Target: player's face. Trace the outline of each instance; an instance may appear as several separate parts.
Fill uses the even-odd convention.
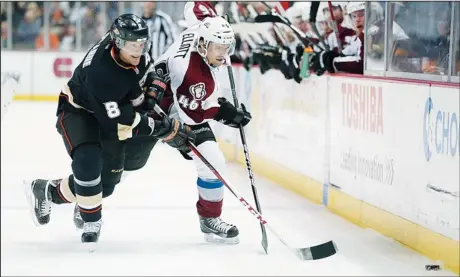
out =
[[[336,6],[334,7],[333,8],[333,14],[335,19],[338,20],[342,20],[343,18],[343,13],[340,7]]]
[[[227,44],[222,44],[211,42],[210,41],[207,51],[207,58],[210,64],[211,64],[218,67],[222,65],[225,61],[225,57],[229,55],[230,52],[233,45]]]
[[[318,28],[321,34],[328,34],[332,31],[327,21],[322,21],[318,22],[318,24],[319,28]]]
[[[337,20],[339,21],[343,19],[343,13],[340,7],[338,6],[333,6],[332,9],[335,20]],[[327,20],[332,20],[331,17],[330,12],[328,7],[323,9],[323,12]]]
[[[127,41],[124,46],[120,51],[121,54],[123,59],[130,64],[136,66],[140,63],[140,58],[145,51],[146,46],[146,42],[144,41],[137,41],[139,42],[131,41]]]
[[[354,25],[358,30],[360,32],[363,30],[364,26],[365,14],[364,10],[358,10],[360,11],[356,11],[352,13],[351,14],[351,18]]]

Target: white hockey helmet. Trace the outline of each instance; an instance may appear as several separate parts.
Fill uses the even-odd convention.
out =
[[[309,20],[309,12],[311,3],[309,2],[295,2],[291,7],[286,10],[286,15],[291,22],[296,18],[300,17],[303,20]]]
[[[217,43],[215,44],[229,45],[228,55],[232,55],[234,53],[236,40],[235,38],[235,34],[232,27],[230,25],[224,18],[219,16],[215,17],[208,17],[204,18],[200,24],[197,32],[198,36],[198,40],[203,39],[205,53],[197,52],[204,57],[206,57],[208,47],[210,42]],[[197,49],[199,45],[197,42]]]
[[[329,18],[328,3],[326,2],[320,2],[317,14],[316,21],[316,22],[320,22],[325,21]],[[326,15],[327,13],[327,17]]]
[[[346,7],[348,15],[351,15],[351,13],[362,10],[365,10],[366,6],[366,2],[350,2]]]

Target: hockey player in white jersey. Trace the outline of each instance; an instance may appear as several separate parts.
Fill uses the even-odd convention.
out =
[[[353,25],[354,31],[354,35],[348,40],[348,44],[342,49],[342,53],[333,50],[331,51],[325,51],[316,56],[312,63],[312,68],[317,72],[321,69],[326,69],[329,73],[344,72],[358,74],[363,74],[364,46],[364,28],[365,12],[366,2],[350,2],[347,6],[347,11]]]
[[[212,102],[211,95],[216,96],[219,88],[215,75],[218,70],[225,70],[223,67],[233,52],[235,44],[235,35],[229,23],[221,17],[216,16],[205,18],[182,33],[179,38],[158,60],[155,64],[155,71],[166,79],[168,86],[163,96],[153,95],[160,106],[171,117],[176,117],[189,126],[196,135],[195,145],[208,161],[221,172],[225,172],[225,159],[217,143],[208,121],[215,120],[232,127],[238,128],[239,124],[246,125],[251,119],[250,113],[246,111],[245,107],[237,108],[224,98],[218,98],[218,102]],[[236,226],[225,222],[221,218],[224,193],[224,188],[222,182],[218,180],[202,161],[191,152],[181,152],[185,158],[195,162],[198,177],[196,181],[198,189],[199,198],[196,204],[201,230],[205,235],[205,241],[235,244],[239,242],[238,237],[239,232]]]

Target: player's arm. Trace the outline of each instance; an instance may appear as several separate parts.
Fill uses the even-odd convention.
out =
[[[189,92],[189,90],[194,89],[194,84],[201,83],[197,80],[192,82],[189,80],[184,80],[187,68],[173,59],[170,59],[167,64],[171,68],[175,68],[175,74],[170,74],[171,87],[174,97],[174,104],[182,120],[189,125],[194,125],[204,123],[213,120],[219,121],[232,127],[238,127],[241,123],[244,127],[251,119],[250,113],[245,108],[241,109],[234,106],[224,98],[219,98],[217,104],[208,100],[204,101],[194,99]]]
[[[194,141],[194,134],[177,120],[166,118],[160,120],[156,120],[146,115],[142,115],[135,111],[134,107],[130,101],[120,106],[117,101],[114,101],[111,95],[116,95],[116,82],[108,82],[98,79],[98,82],[90,85],[92,91],[89,95],[95,117],[98,121],[100,126],[103,131],[102,135],[109,139],[115,139],[124,140],[138,136],[153,136],[163,140],[171,146],[180,149],[186,147],[186,142],[190,140]]]
[[[133,90],[131,94],[131,100],[130,98],[131,105],[132,105],[135,112],[143,113],[145,112],[146,100],[146,95],[143,90],[140,86],[136,86]]]

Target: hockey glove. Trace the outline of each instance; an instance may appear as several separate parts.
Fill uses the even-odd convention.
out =
[[[323,51],[323,52],[316,54],[314,58],[313,57],[311,66],[318,76],[321,76],[326,70],[330,73],[335,73],[335,68],[334,70],[333,62],[335,58],[341,56],[340,54],[335,51]]]
[[[324,66],[325,69],[330,73],[335,73],[335,68],[334,70],[333,62],[335,58],[340,56],[340,54],[335,51],[327,51],[323,53],[322,58]]]
[[[166,117],[161,120],[155,120],[155,126],[154,131],[152,135],[160,139],[172,147],[182,151],[188,151],[187,142],[194,142],[196,138],[195,133],[187,126],[175,119]]]
[[[154,105],[156,104],[160,105],[161,102],[163,98],[165,92],[167,88],[167,84],[165,80],[161,77],[152,72],[149,76],[148,79],[149,84],[146,88],[146,92],[147,100],[148,110],[153,110]]]
[[[249,123],[252,118],[251,114],[245,108],[244,104],[241,104],[241,108],[237,108],[225,99],[225,98],[221,97],[217,99],[220,106],[219,110],[216,114],[214,118],[215,120],[223,123],[224,124],[234,128],[239,128],[240,124],[244,127]]]

